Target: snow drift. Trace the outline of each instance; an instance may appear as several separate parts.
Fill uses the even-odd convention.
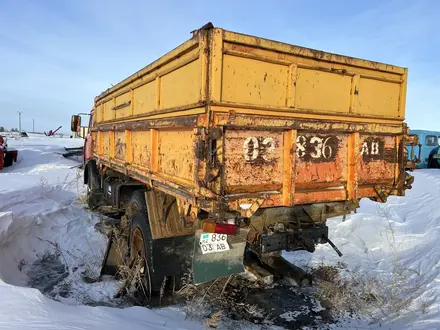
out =
[[[10,145],[20,150],[18,163],[0,172],[0,297],[0,329],[119,329],[123,328],[136,329],[196,329],[203,328],[200,323],[185,321],[185,315],[179,308],[167,308],[153,311],[145,308],[135,307],[123,309],[104,307],[80,306],[84,304],[100,304],[109,303],[117,289],[117,283],[113,280],[89,283],[83,281],[84,275],[97,276],[106,244],[106,238],[94,231],[94,224],[99,220],[99,216],[86,210],[78,201],[78,196],[85,194],[81,174],[76,167],[79,163],[62,157],[59,153],[63,152],[65,146],[79,146],[83,140],[35,137],[31,135],[29,139],[8,140]],[[44,292],[58,301],[47,298],[40,290]],[[29,288],[31,284],[39,289]]]
[[[322,264],[335,265],[339,262],[345,264],[350,273],[377,281],[389,306],[379,306],[372,316],[379,322],[400,329],[404,327],[410,329],[429,329],[440,328],[440,252],[438,245],[440,234],[440,170],[419,170],[414,172],[415,182],[412,189],[407,192],[405,197],[390,197],[386,204],[380,204],[367,200],[362,200],[358,212],[347,217],[345,221],[340,217],[329,220],[330,237],[344,255],[340,259],[329,245],[320,245],[314,255],[306,252],[286,253],[285,256],[292,261],[305,267],[312,267]]]

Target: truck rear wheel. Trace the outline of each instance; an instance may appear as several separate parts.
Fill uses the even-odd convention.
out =
[[[143,192],[139,190],[133,192],[127,207],[131,219],[130,242],[129,240],[130,252],[130,256],[129,267],[132,272],[131,276],[134,283],[130,283],[135,291],[135,298],[149,301],[154,294],[160,292],[163,283],[166,279],[166,275],[161,273],[158,269],[154,267],[153,252],[153,241],[150,229],[145,199]],[[163,259],[161,262],[164,263]]]

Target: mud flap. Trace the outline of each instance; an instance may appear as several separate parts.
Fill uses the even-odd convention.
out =
[[[101,269],[100,276],[106,275],[115,276],[117,273],[119,266],[124,264],[123,256],[126,254],[121,249],[115,242],[116,241],[114,235],[113,230],[109,236],[109,240],[107,246],[104,258]]]
[[[195,235],[194,250],[194,254],[192,266],[193,270],[193,279],[195,284],[198,284],[219,278],[243,272],[245,271],[243,260],[246,247],[246,239],[248,230],[241,229],[237,235],[233,236],[229,235],[227,241],[230,247],[229,251],[205,254],[202,253],[199,243],[200,242],[200,238],[203,233],[201,230],[196,231]]]

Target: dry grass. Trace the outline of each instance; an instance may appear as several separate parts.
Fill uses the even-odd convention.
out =
[[[87,189],[84,189],[83,177],[83,173],[82,169],[77,169],[76,175],[74,179],[70,183],[76,187],[77,194],[76,201],[78,204],[87,205],[87,200],[88,198],[87,193]]]
[[[141,305],[146,306],[151,305],[153,292],[152,291],[150,271],[148,264],[140,255],[130,256],[128,248],[128,242],[131,224],[131,211],[128,209],[125,215],[121,218],[121,222],[119,226],[113,228],[112,232],[113,238],[113,244],[119,259],[123,262],[119,266],[117,272],[116,277],[123,282],[122,288],[120,290],[117,297],[124,297],[136,305]],[[167,283],[167,278],[164,278],[160,289],[159,300],[159,305],[162,305],[162,299],[165,294],[165,290]]]
[[[378,205],[378,213],[387,223],[387,227],[384,233],[381,235],[388,244],[392,255],[392,277],[386,288],[386,298],[385,305],[381,309],[382,313],[388,316],[409,308],[412,303],[421,289],[422,278],[420,273],[403,265],[400,255],[401,249],[404,242],[397,243],[395,230],[390,215],[390,208],[383,205]],[[415,280],[410,281],[410,279],[413,275],[417,276]]]
[[[26,266],[26,270],[32,272],[29,285],[39,288],[45,294],[56,300],[63,298],[73,298],[81,304],[94,305],[110,305],[117,306],[121,303],[113,300],[106,291],[106,285],[103,285],[100,291],[94,290],[95,297],[90,292],[90,288],[89,284],[100,281],[100,268],[102,261],[103,251],[94,251],[87,239],[89,251],[80,250],[72,251],[68,251],[60,247],[59,243],[39,238],[38,239],[46,244],[52,249],[47,251],[39,258],[38,263],[34,263]],[[60,282],[56,282],[56,278],[61,278]],[[96,294],[100,294],[100,298],[96,298]],[[60,271],[63,265],[65,271]],[[65,272],[67,276],[63,276]]]
[[[322,264],[312,270],[312,274],[316,290],[315,297],[327,307],[331,309],[333,314],[337,315],[347,313],[365,313],[383,304],[384,298],[381,286],[382,285],[378,280],[357,274],[351,274],[343,279],[340,275],[341,269],[334,266]]]
[[[144,262],[137,256],[131,265],[125,263],[118,268],[118,272],[117,277],[122,280],[124,284],[119,293],[118,296],[122,296],[134,301],[135,303],[144,305],[149,303],[151,299],[151,293],[150,286],[144,275]]]
[[[113,236],[112,243],[119,258],[123,262],[119,266],[117,272],[116,277],[124,283],[118,295],[122,297],[123,296],[140,302],[139,294],[149,301],[151,298],[151,282],[145,280],[145,272],[147,276],[149,280],[149,272],[148,265],[145,269],[145,261],[139,256],[129,257],[128,245],[130,222],[130,216],[128,215],[122,217],[120,226],[113,227],[111,235]]]
[[[94,251],[89,241],[86,239],[89,251],[77,250],[75,254],[74,251],[69,251],[61,248],[58,242],[55,242],[37,237],[40,241],[45,243],[53,249],[53,253],[58,257],[62,258],[65,265],[71,273],[70,264],[67,259],[72,259],[78,261],[75,263],[84,266],[83,276],[84,282],[91,283],[99,281],[99,273],[100,267],[103,259],[104,251]]]
[[[82,205],[87,205],[88,201],[88,197],[86,193],[78,193],[75,202]]]
[[[381,315],[389,317],[402,313],[402,311],[407,310],[416,297],[419,288],[409,285],[407,274],[394,275],[388,280],[380,279],[355,272],[350,272],[343,277],[340,276],[341,269],[323,264],[313,269],[315,289],[315,296],[325,307],[329,308],[334,316],[337,316],[348,313],[352,314],[375,315],[381,319]],[[424,311],[427,306],[422,306]]]
[[[42,176],[41,176],[39,180],[38,184],[41,188],[45,188],[49,186],[48,179]]]
[[[401,246],[396,241],[395,232],[392,221],[389,214],[390,210],[386,207],[379,205],[378,212],[387,224],[385,231],[382,234],[384,241],[389,248],[391,255],[392,268],[389,276],[381,275],[380,279],[376,277],[367,275],[363,273],[350,271],[340,265],[336,266],[330,266],[323,263],[312,269],[312,273],[317,290],[316,291],[317,298],[324,301],[332,311],[336,315],[348,312],[358,314],[373,314],[387,316],[397,315],[408,309],[421,290],[421,286],[422,278],[418,272],[408,268],[403,265],[400,257]]]
[[[255,286],[259,286],[259,284],[247,280],[238,275],[230,275],[232,276],[220,278],[198,285],[193,285],[190,281],[183,286],[181,290],[177,291],[176,295],[183,297],[186,302],[184,309],[186,313],[186,318],[204,320],[204,324],[209,328],[222,328],[222,320],[228,321],[230,317],[237,319],[251,320],[260,324],[264,324],[266,322],[270,322],[269,317],[271,316],[264,310],[255,305],[252,305],[246,302],[247,289]],[[191,276],[188,275],[189,281]]]
[[[209,328],[212,328],[217,329],[219,325],[220,320],[221,322],[222,313],[221,311],[217,311],[207,319],[204,323],[205,326]]]

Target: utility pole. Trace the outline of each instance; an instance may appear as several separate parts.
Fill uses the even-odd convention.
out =
[[[19,117],[19,131],[21,134],[21,116],[22,112],[20,111],[18,111]]]
[[[35,121],[32,117],[33,123],[33,131],[31,132],[35,133]]]

